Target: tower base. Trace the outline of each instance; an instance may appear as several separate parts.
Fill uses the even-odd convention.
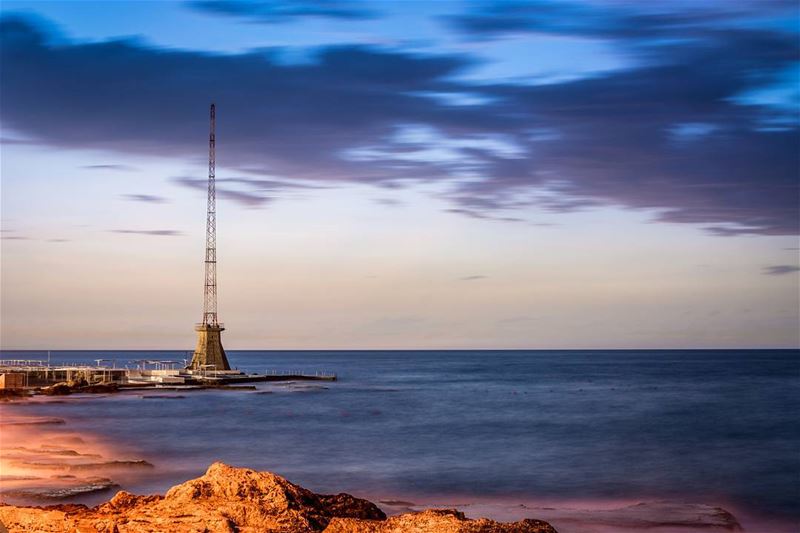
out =
[[[198,339],[191,363],[187,368],[194,370],[229,370],[231,369],[221,342],[221,332],[225,329],[222,325],[198,324],[194,328],[198,335]]]

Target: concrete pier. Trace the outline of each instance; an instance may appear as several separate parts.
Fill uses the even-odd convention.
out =
[[[23,388],[33,388],[50,385],[55,383],[85,380],[88,384],[101,383],[113,383],[120,384],[127,381],[128,369],[102,366],[92,366],[87,364],[65,365],[52,365],[36,360],[0,360],[0,374],[22,375]],[[15,383],[20,383],[15,379]]]
[[[337,381],[337,375],[324,372],[306,373],[295,371],[284,372],[280,371],[265,372],[264,374],[248,373],[237,370],[220,370],[211,365],[205,365],[198,369],[175,368],[180,362],[165,360],[154,360],[138,361],[136,368],[106,366],[100,364],[101,359],[94,365],[87,364],[53,365],[37,360],[0,360],[0,375],[10,376],[1,380],[6,389],[35,389],[59,383],[84,382],[89,385],[102,384],[113,384],[123,389],[131,387],[200,386],[215,386],[247,383],[303,380],[316,381]]]

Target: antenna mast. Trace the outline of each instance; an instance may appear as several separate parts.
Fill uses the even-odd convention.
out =
[[[216,258],[216,200],[215,177],[215,103],[210,105],[210,118],[208,182],[207,217],[206,238],[204,304],[202,325],[218,326],[217,303]]]
[[[211,367],[216,371],[225,371],[231,369],[221,342],[221,333],[226,328],[218,322],[217,308],[216,249],[216,204],[215,171],[215,105],[211,103],[210,110],[209,162],[205,262],[205,273],[203,318],[201,323],[194,326],[198,336],[197,345],[190,364],[187,368],[196,371],[206,372]]]

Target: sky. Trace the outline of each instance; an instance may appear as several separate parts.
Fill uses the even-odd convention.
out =
[[[0,349],[187,349],[194,347],[193,324],[201,320],[209,103],[217,105],[219,311],[226,349],[611,349],[800,347],[800,14],[795,0],[547,1],[283,1],[4,1],[0,6]]]

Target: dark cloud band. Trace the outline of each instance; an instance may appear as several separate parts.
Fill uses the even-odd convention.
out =
[[[237,17],[251,22],[269,24],[275,24],[303,18],[313,17],[348,20],[357,20],[374,18],[378,16],[377,12],[369,8],[368,2],[355,0],[204,0],[196,0],[187,3],[193,9],[211,14]]]
[[[636,68],[596,77],[546,85],[476,84],[456,81],[475,62],[467,56],[414,54],[357,46],[319,48],[313,61],[293,65],[275,61],[265,51],[228,55],[157,49],[136,41],[81,43],[50,42],[47,33],[24,18],[2,19],[2,65],[0,112],[9,129],[52,145],[201,159],[206,132],[205,111],[209,101],[218,103],[218,141],[226,147],[218,156],[220,166],[307,183],[360,182],[390,188],[432,181],[448,187],[452,211],[476,218],[519,220],[535,209],[563,212],[606,205],[652,210],[662,222],[699,224],[720,235],[752,234],[779,235],[800,232],[797,147],[800,143],[797,120],[782,109],[745,96],[774,85],[800,59],[795,35],[778,31],[694,24],[691,39],[679,39],[663,21],[658,25],[663,44],[651,45]],[[222,182],[221,195],[253,207],[271,201],[270,186]],[[479,96],[477,104],[455,106],[430,94],[471,94]],[[623,31],[626,21],[612,35],[632,46],[642,46],[641,36]],[[188,178],[178,183],[190,187],[198,186]]]

